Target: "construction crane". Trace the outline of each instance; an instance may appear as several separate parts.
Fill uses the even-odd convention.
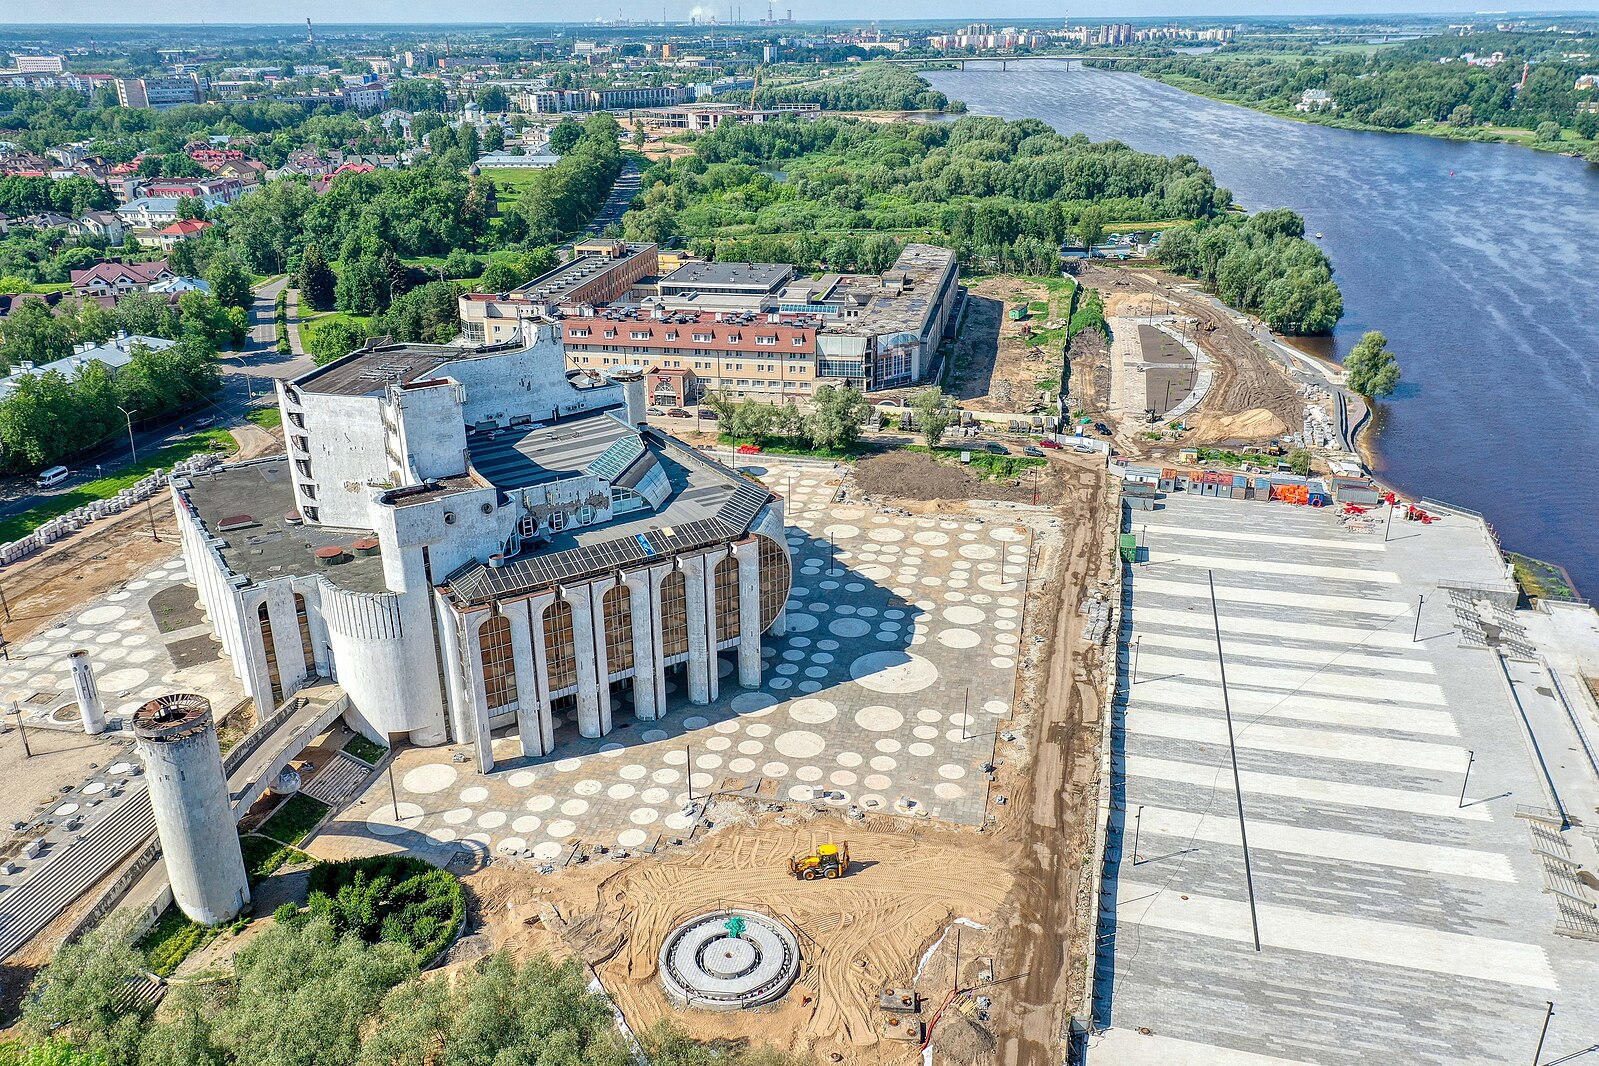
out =
[[[847,843],[841,844],[819,844],[814,853],[789,860],[789,873],[793,876],[807,881],[815,880],[818,876],[834,880],[848,872],[850,860]]]

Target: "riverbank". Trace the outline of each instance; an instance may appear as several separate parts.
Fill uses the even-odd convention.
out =
[[[1183,75],[1154,73],[1132,70],[1138,76],[1165,84],[1195,96],[1245,108],[1272,117],[1300,123],[1368,133],[1417,135],[1458,142],[1513,145],[1551,154],[1586,160],[1599,166],[1599,139],[1589,140],[1573,137],[1557,142],[1537,142],[1534,130],[1509,127],[1452,127],[1445,124],[1425,123],[1403,128],[1386,127],[1339,118],[1334,114],[1288,110],[1224,93],[1202,80]]]

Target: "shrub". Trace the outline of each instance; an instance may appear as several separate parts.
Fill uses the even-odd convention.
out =
[[[391,855],[318,864],[310,873],[308,917],[327,918],[338,933],[354,933],[367,943],[396,943],[409,948],[423,965],[451,944],[465,916],[465,896],[460,882],[451,874],[413,856]]]

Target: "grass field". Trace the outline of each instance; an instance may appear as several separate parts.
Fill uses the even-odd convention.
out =
[[[481,175],[494,183],[499,207],[502,212],[516,203],[525,187],[539,180],[540,170],[536,169],[510,168],[489,168],[481,171]]]
[[[253,408],[245,417],[248,421],[264,429],[272,429],[282,426],[282,413],[280,408],[275,406]]]
[[[177,462],[208,451],[221,451],[230,453],[237,448],[230,432],[220,428],[201,432],[145,457],[137,464],[117,474],[88,482],[60,495],[52,497],[25,512],[0,520],[0,543],[12,541],[24,536],[51,519],[98,500],[111,498],[157,469],[169,469]]]
[[[327,805],[302,793],[295,793],[258,829],[259,834],[287,845],[294,846],[300,844],[320,822],[330,809]]]

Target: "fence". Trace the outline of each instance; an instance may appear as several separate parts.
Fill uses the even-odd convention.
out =
[[[46,521],[26,536],[0,546],[0,565],[10,565],[74,533],[95,521],[123,513],[164,489],[170,476],[198,473],[221,464],[221,459],[213,455],[202,455],[176,464],[170,473],[157,470],[110,498],[98,500]]]

